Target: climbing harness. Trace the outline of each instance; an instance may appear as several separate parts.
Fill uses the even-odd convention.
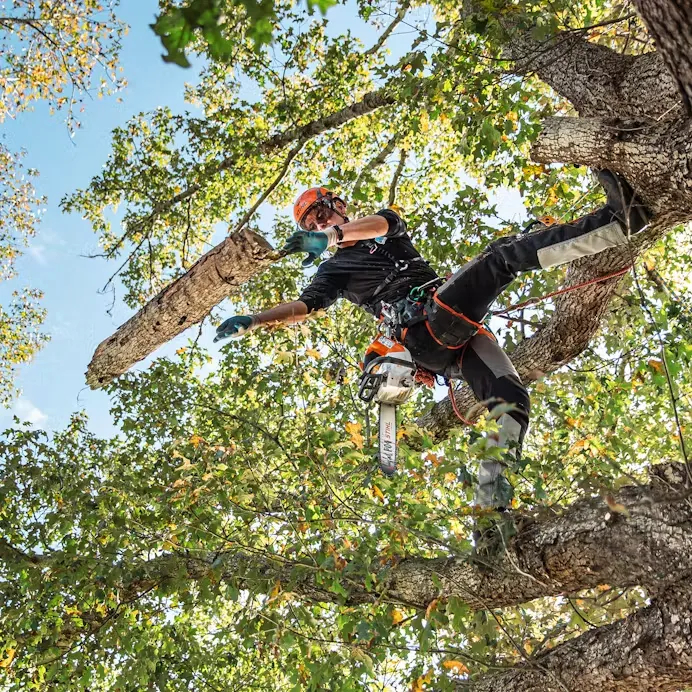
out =
[[[381,313],[378,328],[380,333],[366,350],[359,390],[359,397],[366,402],[376,401],[379,406],[379,462],[381,470],[387,475],[391,475],[396,471],[397,437],[396,407],[408,399],[417,383],[434,386],[434,375],[416,365],[409,350],[403,344],[402,334],[410,326],[426,319],[421,300],[441,279],[436,278],[412,289],[407,297],[392,304],[381,302]]]
[[[400,273],[408,269],[411,263],[416,262],[421,262],[425,263],[425,261],[420,255],[411,257],[397,256],[385,248],[383,243],[372,240],[365,240],[361,241],[368,249],[371,254],[378,253],[388,259],[393,265],[393,269],[381,283],[377,286],[372,295],[372,299],[376,297],[390,284],[395,280]]]

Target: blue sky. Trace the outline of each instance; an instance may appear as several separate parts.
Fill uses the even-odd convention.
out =
[[[10,411],[0,409],[0,426],[9,425],[13,414],[47,429],[62,429],[73,411],[86,410],[90,419],[90,429],[104,437],[115,432],[108,410],[109,401],[105,392],[86,389],[84,373],[97,345],[115,331],[133,313],[118,300],[123,291],[118,291],[110,314],[113,295],[98,293],[119,263],[85,257],[98,251],[96,237],[88,223],[77,216],[62,214],[58,205],[62,196],[87,185],[103,166],[110,152],[111,131],[135,114],[165,105],[178,112],[190,108],[183,100],[184,83],[196,80],[195,66],[187,70],[162,62],[160,42],[148,26],[154,19],[159,4],[154,0],[124,0],[119,15],[131,28],[124,41],[121,60],[128,83],[119,103],[114,96],[87,102],[85,111],[80,118],[83,125],[72,140],[60,115],[50,116],[44,104],[4,124],[4,143],[12,150],[27,149],[25,165],[40,170],[40,176],[35,182],[38,194],[47,195],[48,201],[37,234],[18,266],[18,278],[0,284],[0,302],[7,303],[12,290],[30,286],[45,291],[43,305],[48,311],[45,329],[52,339],[31,363],[21,367],[17,383],[23,392]],[[373,30],[354,20],[353,9],[344,6],[331,9],[328,15],[332,26],[342,30],[349,25],[367,45],[376,38]],[[521,212],[518,194],[506,191],[496,197],[500,214],[507,219]],[[156,357],[170,355],[189,339],[189,331],[156,352]],[[212,350],[213,328],[208,326],[201,342]],[[263,218],[272,218],[273,210],[267,206]],[[396,53],[397,46],[395,37],[391,46]],[[136,367],[147,367],[148,359]]]

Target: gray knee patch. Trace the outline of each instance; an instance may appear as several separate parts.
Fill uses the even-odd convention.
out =
[[[519,380],[519,376],[511,361],[507,355],[497,343],[486,336],[480,335],[473,338],[469,343],[468,348],[471,348],[496,378],[500,378],[504,376],[512,376]]]
[[[545,269],[572,261],[582,257],[598,253],[608,248],[626,244],[627,240],[619,222],[615,221],[583,235],[541,249],[537,251],[538,260],[541,267]]]

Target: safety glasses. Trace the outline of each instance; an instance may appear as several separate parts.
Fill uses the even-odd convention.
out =
[[[318,224],[322,224],[328,221],[330,216],[332,213],[332,208],[320,202],[314,204],[303,218],[300,225],[303,230],[310,231],[316,231],[318,228]]]

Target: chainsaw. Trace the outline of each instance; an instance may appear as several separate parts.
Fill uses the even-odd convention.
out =
[[[396,407],[407,400],[413,391],[415,383],[415,375],[417,368],[408,349],[394,338],[381,334],[369,346],[365,354],[359,390],[359,397],[366,402],[376,401],[379,405],[379,465],[384,474],[390,476],[396,472],[397,448],[397,432]]]

